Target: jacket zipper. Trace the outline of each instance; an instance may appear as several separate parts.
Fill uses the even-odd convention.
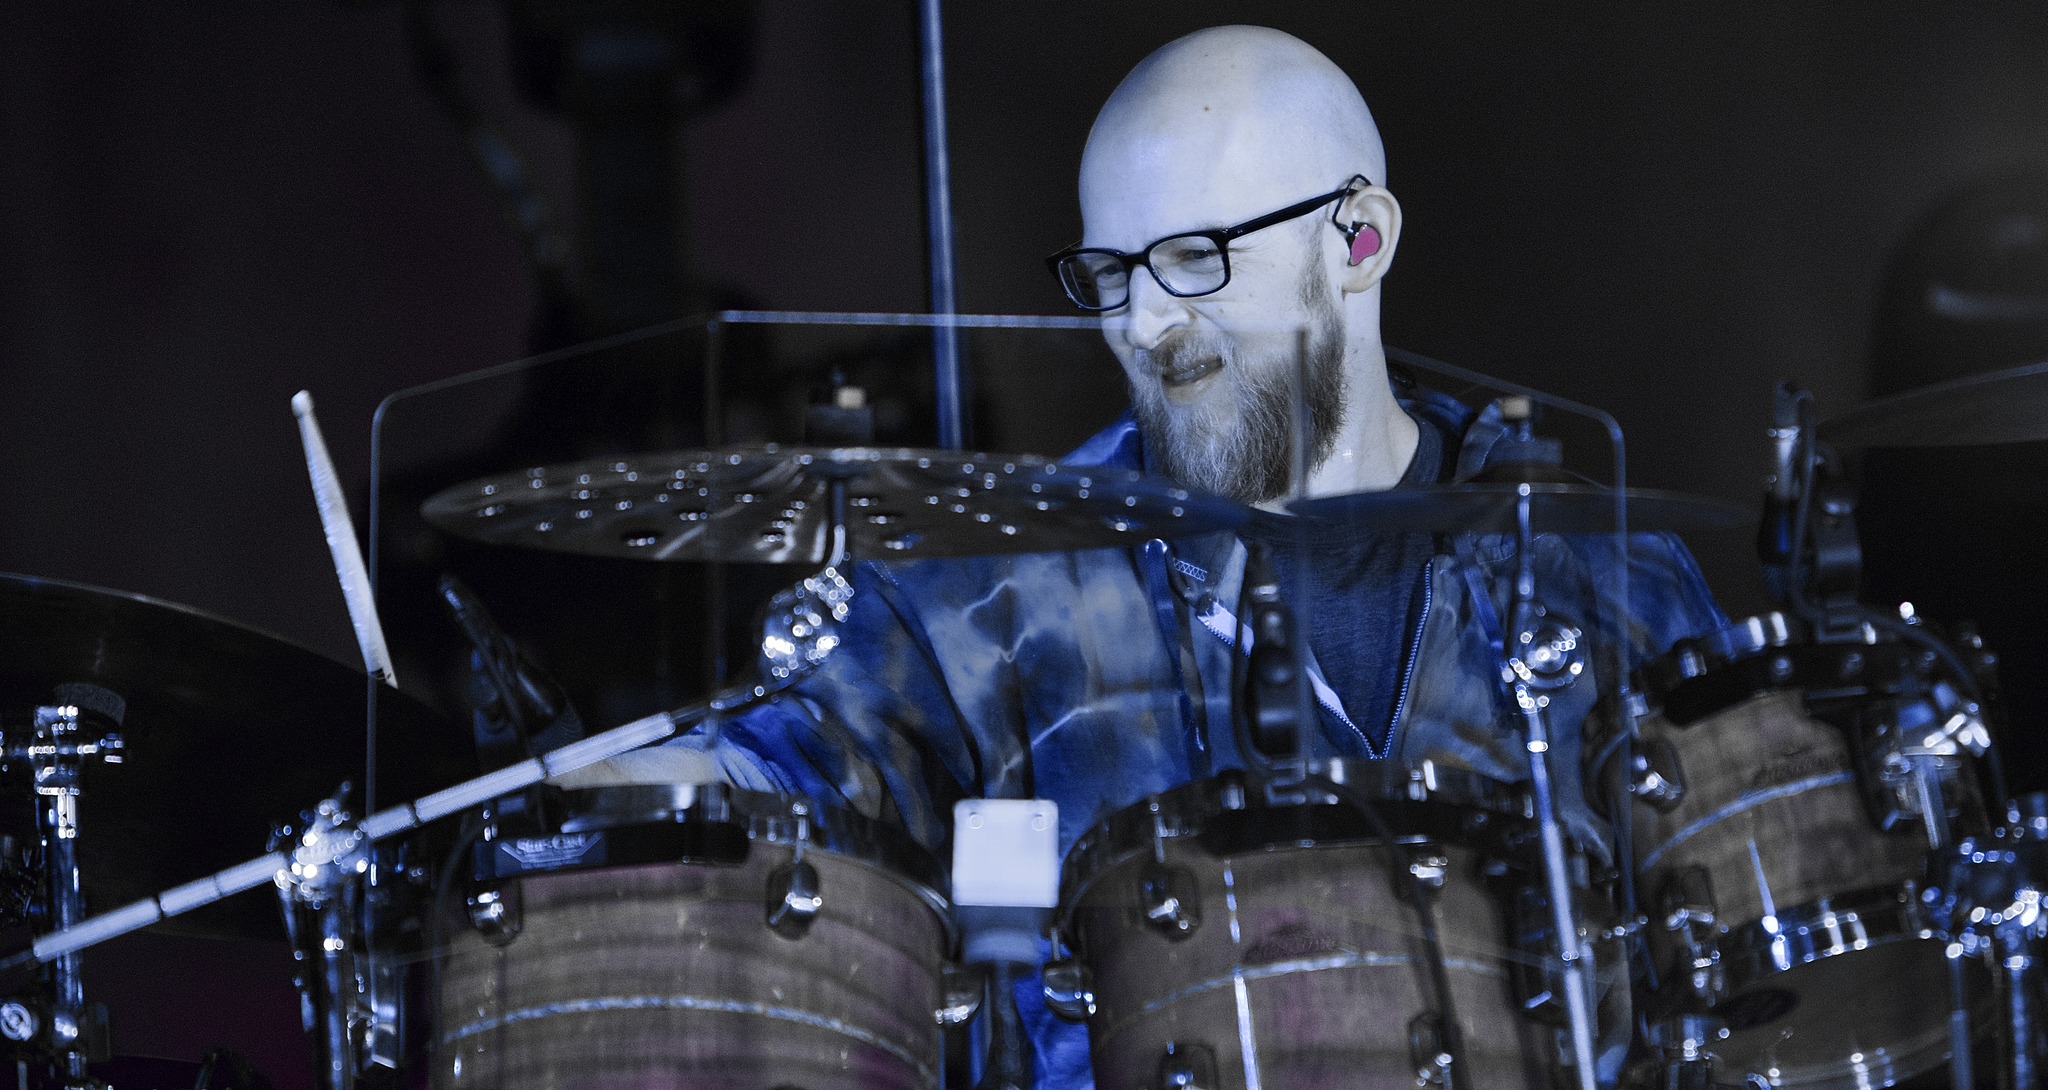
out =
[[[1432,608],[1434,563],[1435,557],[1431,557],[1425,564],[1422,575],[1423,585],[1423,599],[1421,608],[1408,652],[1401,688],[1390,724],[1387,752],[1391,754],[1392,742],[1400,728],[1404,719],[1414,672],[1419,655],[1423,634]]]

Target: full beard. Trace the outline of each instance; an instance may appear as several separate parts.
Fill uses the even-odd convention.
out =
[[[1166,474],[1185,485],[1254,505],[1287,495],[1293,483],[1293,428],[1295,395],[1299,388],[1307,410],[1308,438],[1304,475],[1330,457],[1345,419],[1347,394],[1341,322],[1320,269],[1311,261],[1299,289],[1307,311],[1306,384],[1292,352],[1281,351],[1263,359],[1239,356],[1234,341],[1190,336],[1163,346],[1164,366],[1144,361],[1153,374],[1193,366],[1208,357],[1222,363],[1216,380],[1228,383],[1228,397],[1219,403],[1183,407],[1170,405],[1158,381],[1133,381],[1132,396],[1138,422]]]

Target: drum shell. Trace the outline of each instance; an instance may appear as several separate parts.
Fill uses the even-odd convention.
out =
[[[813,1090],[936,1086],[940,1058],[934,1018],[950,935],[928,892],[869,862],[807,845],[803,860],[816,868],[823,904],[805,935],[790,939],[765,924],[769,882],[795,857],[792,845],[755,840],[739,864],[656,863],[527,874],[498,883],[519,924],[516,938],[497,946],[466,926],[452,935],[441,965],[433,1081],[442,1090],[467,1086],[535,1090],[623,1090],[657,1086],[712,1090],[761,1090],[788,1085]]]
[[[1493,839],[1503,815],[1482,815],[1485,833],[1466,842],[1439,835],[1402,835],[1402,852],[1357,831],[1332,836],[1313,815],[1289,822],[1304,834],[1248,837],[1230,825],[1261,812],[1193,815],[1215,796],[1205,785],[1193,785],[1115,816],[1070,853],[1061,919],[1075,955],[1092,970],[1097,1013],[1089,1020],[1095,1083],[1106,1090],[1157,1086],[1168,1046],[1204,1045],[1214,1057],[1217,1086],[1402,1088],[1418,1085],[1409,1023],[1439,1005],[1413,902],[1407,853],[1443,863],[1443,885],[1430,896],[1462,1033],[1467,1086],[1551,1088],[1559,1056],[1558,1031],[1520,1011],[1511,979],[1507,886]],[[1142,882],[1161,873],[1173,875],[1201,921],[1179,939],[1146,918]],[[1175,835],[1136,836],[1146,807],[1157,806],[1158,827]],[[1388,802],[1385,818],[1400,830],[1414,809]],[[1435,834],[1472,822],[1431,822]],[[1247,1053],[1255,1057],[1257,1082],[1246,1077]],[[1349,810],[1316,806],[1351,820]]]
[[[1688,870],[1707,875],[1726,988],[1712,1010],[1730,1021],[1730,1034],[1714,1045],[1721,1079],[1739,1084],[1742,1072],[1770,1073],[1775,1085],[1817,1087],[1883,1085],[1938,1064],[1946,1054],[1949,978],[1942,943],[1928,924],[1919,894],[1926,874],[1928,845],[1918,826],[1883,832],[1871,821],[1842,731],[1809,716],[1798,691],[1769,689],[1681,728],[1656,715],[1640,724],[1645,747],[1668,746],[1685,783],[1684,797],[1667,813],[1636,804],[1634,845],[1651,924],[1645,931],[1671,1006],[1691,1005],[1682,991],[1689,955],[1681,934],[1661,924],[1664,892]]]

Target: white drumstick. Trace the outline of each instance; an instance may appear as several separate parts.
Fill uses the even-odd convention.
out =
[[[313,399],[304,389],[293,396],[292,407],[299,426],[317,506],[365,666],[370,675],[396,688],[395,674],[377,612],[363,557],[337,474],[313,412]]]

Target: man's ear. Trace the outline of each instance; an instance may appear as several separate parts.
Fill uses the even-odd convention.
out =
[[[1378,284],[1390,266],[1398,243],[1402,224],[1401,208],[1395,198],[1385,187],[1371,185],[1353,191],[1339,203],[1333,218],[1351,238],[1344,272],[1339,281],[1341,289],[1348,293],[1363,292]]]

